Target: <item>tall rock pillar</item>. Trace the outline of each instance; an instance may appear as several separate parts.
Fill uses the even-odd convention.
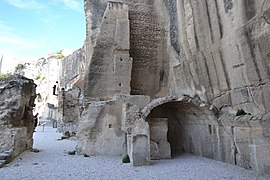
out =
[[[128,7],[125,3],[112,2],[108,2],[107,7],[103,15],[99,34],[97,35],[91,58],[89,59],[90,63],[88,71],[86,74],[85,89],[85,96],[91,99],[108,99],[112,98],[114,94],[130,94],[130,86],[131,74],[132,60],[129,55],[129,39],[130,35],[128,13]]]

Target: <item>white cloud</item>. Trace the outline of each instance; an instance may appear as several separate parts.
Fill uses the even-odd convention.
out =
[[[18,8],[25,9],[40,9],[44,8],[44,5],[35,0],[6,0],[9,4]]]
[[[62,3],[63,3],[65,7],[70,9],[78,11],[82,11],[82,4],[84,3],[80,2],[82,0],[57,0],[57,2]]]

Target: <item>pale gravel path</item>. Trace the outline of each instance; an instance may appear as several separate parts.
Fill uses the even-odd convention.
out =
[[[129,164],[121,164],[122,157],[105,157],[101,156],[97,157],[88,157],[67,155],[67,152],[75,149],[76,143],[77,142],[68,140],[57,141],[57,139],[61,137],[61,133],[56,133],[54,128],[46,127],[44,132],[42,132],[42,128],[38,126],[36,134],[34,134],[35,140],[34,148],[41,150],[39,153],[30,152],[26,152],[5,167],[0,169],[0,180],[83,180],[92,180],[96,179],[113,180],[111,179],[119,180],[123,179],[130,180],[140,180],[159,179],[174,180],[178,179],[189,180],[193,179],[202,180],[212,180],[233,179],[237,180],[270,179],[270,177],[260,176],[255,172],[246,170],[239,167],[208,159],[194,156],[187,154],[182,155],[175,159],[169,160],[154,161],[154,164],[150,166],[134,167]]]

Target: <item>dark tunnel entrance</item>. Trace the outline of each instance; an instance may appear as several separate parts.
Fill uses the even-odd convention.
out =
[[[213,132],[217,126],[216,118],[213,112],[206,107],[201,107],[189,102],[178,101],[176,102],[171,102],[165,103],[156,107],[152,109],[146,120],[149,124],[150,132],[150,153],[151,159],[163,159],[172,158],[184,152],[207,157],[213,158],[213,152],[215,148],[212,144],[216,141],[215,135],[213,137]]]

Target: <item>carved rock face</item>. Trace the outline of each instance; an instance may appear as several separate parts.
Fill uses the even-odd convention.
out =
[[[246,103],[245,110],[256,113],[264,113],[269,110],[269,104],[260,97],[270,95],[266,90],[259,91],[256,85],[261,84],[263,89],[268,88],[269,76],[268,48],[269,31],[267,18],[269,2],[244,1],[234,5],[232,1],[208,2],[203,2],[195,0],[171,1],[164,0],[150,1],[132,0],[134,1],[120,1],[128,4],[129,35],[127,40],[129,45],[129,56],[134,60],[128,66],[132,67],[131,75],[125,74],[119,75],[130,79],[130,84],[119,85],[123,87],[130,86],[130,95],[146,95],[152,98],[163,97],[173,94],[186,95],[193,97],[198,97],[202,100],[221,108],[225,104],[238,108],[244,108],[240,105]],[[113,62],[112,50],[116,48],[111,44],[117,44],[117,40],[112,40],[118,36],[114,31],[107,33],[113,37],[107,37],[101,32],[106,31],[105,24],[110,29],[116,29],[108,24],[112,21],[105,18],[107,1],[98,1],[86,0],[85,5],[87,20],[87,36],[86,40],[87,60],[93,64],[87,76],[85,87],[87,94],[97,82],[107,81],[100,87],[115,86],[107,82],[115,80],[109,78],[114,76],[113,65],[109,64]],[[98,87],[94,91],[104,91],[102,96],[106,98],[118,92]],[[122,34],[126,34],[126,29],[118,30]],[[101,51],[101,45],[106,45],[106,50]],[[88,96],[99,96],[94,94]],[[97,64],[95,59],[99,59]],[[259,94],[254,96],[251,94]]]
[[[270,1],[233,1],[229,0],[219,1],[209,0],[205,1],[193,0],[136,0],[116,2],[85,0],[85,7],[87,23],[86,52],[87,70],[84,89],[85,97],[91,100],[104,100],[115,105],[109,105],[112,110],[128,104],[138,106],[133,114],[128,109],[122,108],[122,115],[101,111],[96,120],[100,124],[90,128],[92,132],[106,133],[99,125],[112,118],[123,126],[115,128],[128,133],[127,144],[127,149],[132,161],[140,164],[147,163],[154,145],[150,143],[152,135],[163,134],[163,137],[157,137],[162,143],[166,144],[164,132],[165,126],[153,133],[149,132],[154,129],[144,116],[144,112],[155,113],[153,102],[161,103],[154,106],[166,112],[154,118],[168,118],[169,145],[171,149],[183,149],[188,152],[200,155],[260,171],[264,173],[269,172],[268,166],[270,159],[265,160],[264,157],[268,157],[268,153],[259,154],[255,152],[264,152],[266,147],[270,147],[269,140],[269,117],[264,115],[270,112],[270,87],[269,79],[270,75],[269,48],[270,34],[269,23]],[[90,137],[84,136],[81,140],[82,147],[94,147],[99,143]],[[139,107],[140,103],[131,98],[135,96],[140,97],[149,97],[151,102]],[[237,109],[242,109],[248,115],[239,117],[235,116]],[[220,111],[217,115],[211,111],[213,107]],[[189,97],[190,101],[184,100],[180,97]],[[171,101],[161,101],[162,97]],[[192,100],[199,102],[191,105]],[[176,98],[170,100],[171,95]],[[115,100],[115,94],[119,99]]]

